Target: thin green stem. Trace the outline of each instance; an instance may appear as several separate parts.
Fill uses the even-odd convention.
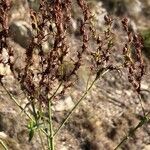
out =
[[[54,99],[54,97],[58,91],[61,86],[63,82],[61,82],[55,91],[52,95],[48,100],[49,101],[53,100],[52,99],[53,97]]]
[[[45,128],[45,130],[44,131],[46,132],[47,130],[46,122],[47,121],[46,118],[43,118],[44,128]],[[50,149],[51,146],[50,146],[50,142],[49,142],[49,134],[48,133],[46,137],[47,138],[47,145],[48,145],[48,149]],[[46,131],[45,130],[46,130]]]
[[[35,107],[34,98],[31,98],[31,105],[33,112],[33,114],[36,124],[38,124],[38,120],[37,113]]]
[[[96,77],[91,84],[86,90],[78,101],[72,109],[68,114],[61,124],[58,128],[54,133],[53,136],[56,136],[59,131],[61,130],[64,125],[69,119],[73,113],[79,105],[81,102],[85,97],[90,90],[92,88],[94,84],[97,80],[98,79],[100,79]],[[105,70],[107,71],[101,72],[101,75],[98,77],[101,77],[106,74],[109,70]]]
[[[2,140],[0,138],[0,143],[4,149],[4,150],[8,150],[8,149]]]
[[[125,141],[131,137],[133,136],[131,135],[135,135],[134,134],[137,130],[137,129],[141,127],[148,122],[149,122],[150,118],[148,118],[148,116],[150,113],[150,111],[148,114],[147,112],[147,116],[146,114],[137,125],[137,126],[130,131],[129,131],[128,135],[126,135],[116,147],[116,148],[113,149],[116,150],[125,142]]]
[[[4,83],[0,82],[1,85],[9,96],[21,110],[22,111],[23,111],[26,116],[34,122],[36,121],[24,110],[24,109],[17,101],[15,98],[14,96],[13,98],[13,96],[7,89],[3,84]],[[47,136],[48,135],[43,129],[39,129]]]
[[[49,102],[49,131],[50,131],[49,135],[50,133],[49,138],[50,146],[50,150],[54,150],[54,143],[53,130],[52,116],[51,102],[50,100]]]
[[[40,132],[38,132],[41,143],[43,150],[45,150],[45,146],[42,138],[41,130],[38,131]]]
[[[52,105],[51,101],[54,97],[58,91],[61,86],[63,82],[61,82],[55,91],[52,95],[48,100],[48,105],[49,119],[49,141],[48,139],[49,150],[54,150],[54,143],[53,128],[52,113],[51,103]]]
[[[141,95],[138,93],[138,96],[139,100],[143,113],[144,117],[145,115],[145,110],[143,104]]]
[[[33,119],[24,109],[17,101],[13,96],[7,89],[3,84],[4,83],[0,82],[1,84],[1,85],[7,93],[9,96],[21,110],[24,111],[24,112],[28,117],[29,118],[33,121],[35,121]]]

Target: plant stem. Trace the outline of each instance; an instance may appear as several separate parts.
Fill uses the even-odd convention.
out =
[[[43,150],[45,150],[45,146],[42,138],[41,130],[38,131],[38,132],[41,143]]]
[[[50,146],[50,142],[49,142],[49,134],[46,135],[47,143],[49,150],[51,146]],[[45,118],[43,118],[44,128],[45,128],[45,130],[44,131],[47,133],[47,126],[46,126],[46,121]],[[46,130],[46,131],[45,130]]]
[[[2,140],[0,138],[0,143],[4,149],[4,150],[8,150],[8,149]]]
[[[137,92],[139,100],[143,113],[144,117],[145,115],[145,110],[143,106],[143,103],[141,95],[138,93]]]
[[[24,112],[26,116],[34,122],[36,121],[24,110],[24,109],[17,101],[13,96],[7,89],[3,84],[4,83],[0,82],[1,86],[2,86],[9,96],[21,110],[22,111]],[[39,129],[47,136],[48,135],[43,129]]]
[[[50,131],[49,135],[50,133],[49,137],[50,147],[49,146],[50,150],[54,150],[54,143],[53,130],[52,117],[51,103],[51,101],[49,101],[49,107],[48,105],[49,109],[49,133]]]
[[[4,83],[0,82],[1,84],[1,85],[7,93],[9,96],[21,110],[24,111],[24,112],[28,117],[29,118],[33,121],[35,121],[33,119],[23,108],[12,95],[8,90],[3,84]]]
[[[54,97],[58,91],[61,86],[63,82],[61,82],[55,91],[52,95],[48,100],[49,101],[53,100],[52,99],[53,97],[54,99]]]
[[[52,114],[52,112],[51,103],[52,105],[51,101],[54,97],[58,91],[61,86],[63,82],[61,82],[53,94],[48,100],[48,105],[49,119],[49,141],[48,139],[49,150],[54,150],[54,142],[53,129]]]
[[[54,133],[53,136],[56,136],[59,131],[61,130],[64,125],[69,119],[73,112],[74,112],[81,102],[85,97],[90,90],[93,86],[94,84],[97,80],[98,79],[100,79],[96,77],[91,84],[86,90],[78,101],[72,109],[68,114],[64,120],[58,128]],[[101,72],[100,78],[101,77],[106,74],[109,70],[105,70],[107,71]]]
[[[128,135],[126,135],[116,147],[116,148],[113,149],[116,150],[129,138],[133,136],[131,135],[135,135],[134,134],[137,130],[137,129],[141,127],[150,120],[150,118],[146,117],[150,114],[150,111],[148,114],[147,112],[147,116],[146,114],[137,125],[137,126],[132,129],[133,130],[129,131]]]

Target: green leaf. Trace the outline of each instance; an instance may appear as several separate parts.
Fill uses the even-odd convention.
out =
[[[34,135],[34,130],[32,128],[29,133],[29,143],[31,141]]]

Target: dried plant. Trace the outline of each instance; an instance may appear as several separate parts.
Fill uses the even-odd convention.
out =
[[[41,0],[39,9],[38,11],[30,10],[31,24],[33,31],[33,36],[29,42],[29,46],[26,50],[24,68],[16,71],[14,67],[14,49],[9,44],[8,39],[10,35],[9,30],[9,23],[8,16],[11,5],[11,0],[2,0],[0,4],[0,23],[2,28],[0,34],[0,63],[3,63],[2,53],[4,49],[6,49],[9,57],[7,63],[10,67],[11,72],[13,73],[14,77],[19,83],[22,90],[25,94],[29,102],[27,106],[31,105],[32,109],[32,113],[27,112],[17,101],[10,93],[3,84],[2,80],[4,76],[2,73],[0,76],[0,82],[8,94],[30,119],[30,124],[28,125],[29,133],[29,140],[31,140],[36,129],[41,130],[46,135],[48,143],[48,150],[54,150],[54,139],[59,131],[70,117],[74,111],[85,97],[90,89],[92,88],[93,84],[108,72],[115,70],[120,70],[123,68],[127,68],[129,81],[134,87],[136,92],[140,95],[141,81],[144,74],[144,66],[141,52],[142,44],[140,36],[130,31],[129,32],[128,21],[125,17],[122,21],[122,24],[125,31],[127,33],[128,39],[123,49],[124,64],[118,66],[111,61],[114,45],[114,39],[115,35],[113,32],[113,18],[107,14],[104,18],[105,22],[107,28],[103,34],[96,33],[96,31],[92,23],[92,19],[93,17],[85,0],[77,0],[77,3],[81,10],[83,15],[83,18],[80,23],[80,35],[82,38],[82,44],[81,49],[77,50],[75,58],[71,58],[67,61],[72,61],[72,68],[69,72],[65,73],[64,68],[64,64],[68,56],[70,49],[68,41],[69,36],[68,31],[70,20],[72,16],[72,0],[56,0],[48,2],[47,0]],[[91,71],[95,71],[95,78],[91,83],[73,108],[68,114],[64,120],[58,128],[53,127],[53,119],[52,104],[55,99],[59,100],[59,96],[64,94],[67,89],[73,86],[74,82],[71,76],[76,76],[76,74],[83,62],[85,56],[89,56],[91,64]],[[97,46],[93,51],[89,51],[89,44],[90,40],[95,42]],[[48,51],[44,51],[43,44],[45,42],[53,43],[52,44]],[[46,123],[49,125],[48,130],[42,126]],[[135,53],[134,58],[132,58],[132,48],[134,48]],[[41,115],[46,112],[48,112],[48,118],[43,115]],[[60,87],[63,87],[60,92]]]

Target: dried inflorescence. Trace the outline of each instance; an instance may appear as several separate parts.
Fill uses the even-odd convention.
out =
[[[8,39],[9,35],[9,22],[8,18],[9,18],[8,16],[11,5],[11,1],[9,0],[2,0],[0,4],[0,26],[1,24],[0,29],[0,63],[3,63],[5,66],[7,63],[10,67],[11,70],[13,67],[13,50],[9,45]],[[7,50],[9,57],[7,61],[4,61],[2,57],[4,50]],[[1,80],[3,76],[1,73]]]
[[[125,61],[124,62],[124,68],[125,66],[128,70],[128,77],[129,81],[133,86],[138,93],[140,93],[141,87],[141,81],[144,74],[144,65],[142,57],[142,50],[143,46],[141,36],[138,35],[130,31],[129,28],[128,19],[126,18],[125,17],[122,21],[122,23],[123,27],[127,34],[128,38],[128,40],[123,49],[123,53]],[[133,52],[134,54],[134,59],[132,56]]]
[[[115,65],[111,60],[111,56],[113,52],[115,35],[112,28],[114,19],[111,16],[107,15],[104,17],[106,28],[102,35],[98,33],[95,33],[96,31],[92,23],[92,16],[87,4],[85,0],[77,0],[77,3],[81,10],[83,15],[83,19],[81,19],[80,24],[81,48],[76,51],[76,59],[70,59],[72,62],[72,68],[69,72],[65,73],[64,69],[64,65],[67,56],[70,49],[69,44],[67,39],[70,38],[68,32],[69,25],[72,13],[72,0],[56,0],[48,2],[47,0],[41,0],[39,10],[37,11],[30,10],[31,25],[33,31],[33,35],[30,40],[28,48],[26,49],[25,58],[25,63],[24,68],[16,72],[13,66],[13,48],[9,46],[7,39],[9,37],[8,12],[10,8],[10,0],[0,2],[1,7],[0,11],[1,15],[0,22],[2,27],[2,31],[0,33],[0,42],[1,46],[0,51],[5,47],[8,51],[9,58],[8,63],[12,72],[14,76],[19,82],[23,91],[30,97],[34,98],[38,101],[46,104],[51,96],[55,90],[55,84],[59,82],[65,86],[60,93],[63,94],[69,87],[73,85],[74,81],[72,80],[72,76],[75,76],[83,62],[84,56],[90,53],[92,57],[92,69],[96,71],[96,79],[98,79],[101,73],[104,69],[108,69],[112,70],[117,69]],[[124,60],[125,58],[124,67],[128,67],[129,75],[129,80],[135,87],[136,91],[140,92],[140,83],[144,72],[143,59],[142,61],[141,50],[142,46],[141,39],[136,34],[129,31],[128,21],[125,17],[122,21],[123,27],[128,36],[128,40],[124,47],[123,52]],[[90,41],[95,42],[98,47],[93,50],[89,50],[89,45]],[[51,45],[47,51],[44,50],[43,43],[51,43]],[[136,59],[131,58],[131,48],[134,47]]]
[[[7,39],[9,35],[9,30],[8,17],[8,13],[10,9],[10,4],[11,6],[10,0],[2,0],[0,4],[0,22],[1,26],[0,37],[0,55],[2,52],[3,48],[7,48],[8,47],[7,43]]]
[[[103,34],[96,37],[96,41],[97,47],[96,51],[92,52],[91,54],[93,58],[94,62],[93,61],[94,65],[93,67],[95,71],[96,68],[97,79],[99,77],[103,70],[109,69],[110,70],[114,70],[118,69],[115,67],[117,67],[115,62],[112,62],[111,58],[111,54],[112,55],[115,43],[114,44],[115,34],[114,34],[112,29],[113,27],[113,18],[111,16],[107,15],[105,16],[104,17],[104,18],[106,26],[106,30],[104,30]]]
[[[67,31],[68,27],[71,17],[71,4],[72,4],[71,0],[67,0],[61,1],[62,0],[48,2],[47,0],[41,0],[39,9],[37,12],[30,9],[31,24],[33,31],[33,35],[30,40],[28,48],[26,48],[25,56],[25,63],[24,68],[17,71],[13,68],[13,62],[9,63],[12,72],[21,85],[22,90],[29,96],[34,98],[45,103],[48,101],[48,95],[53,93],[53,87],[58,81],[64,83],[64,88],[61,93],[64,93],[65,90],[72,85],[71,76],[75,75],[81,64],[83,54],[86,50],[88,46],[87,47],[88,39],[88,34],[86,31],[88,27],[88,22],[90,13],[89,12],[88,7],[85,1],[78,0],[77,2],[80,7],[83,11],[84,19],[81,24],[81,34],[83,37],[83,44],[81,49],[77,53],[77,60],[73,62],[73,67],[71,71],[67,74],[62,73],[64,61],[65,58],[68,53],[68,49],[69,47],[67,42]],[[52,44],[51,48],[46,52],[44,51],[43,44],[45,42],[51,42]],[[13,59],[13,49],[7,53],[9,54],[9,59]],[[4,23],[7,24],[6,17],[2,17],[5,19]],[[4,13],[8,14],[7,10],[5,9]],[[4,36],[3,32],[1,36]],[[36,56],[37,60],[34,60]],[[8,44],[7,40],[5,43]],[[8,24],[7,27],[8,30]],[[6,29],[6,27],[3,28]],[[6,35],[9,36],[9,34]],[[3,26],[3,21],[2,24]]]

